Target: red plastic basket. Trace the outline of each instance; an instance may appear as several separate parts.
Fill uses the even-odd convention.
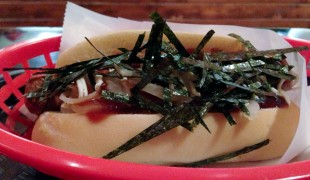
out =
[[[19,65],[22,67],[29,67],[34,57],[40,56],[44,62],[46,67],[54,67],[52,54],[59,51],[60,36],[50,38],[23,42],[0,50],[0,71],[4,80],[3,85],[0,90],[0,107],[5,114],[6,120],[4,124],[0,123],[0,153],[4,154],[18,161],[31,166],[45,173],[62,178],[75,179],[88,179],[116,178],[137,179],[146,178],[150,179],[171,178],[186,179],[211,178],[263,179],[286,178],[297,178],[310,177],[310,160],[301,162],[292,163],[281,165],[246,168],[182,168],[158,166],[128,163],[89,157],[66,152],[42,145],[28,140],[26,135],[22,137],[16,132],[16,128],[22,126],[29,127],[34,123],[21,115],[19,108],[24,104],[22,88],[33,71],[25,71],[13,77],[9,72],[3,70],[3,68],[15,67]],[[310,42],[308,41],[286,38],[286,40],[294,46],[307,45],[310,49]],[[310,51],[305,51],[301,53],[305,58],[308,65],[310,59]],[[13,96],[17,103],[13,106],[10,106],[7,101]],[[307,75],[310,76],[310,70]]]
[[[0,127],[4,129],[13,133],[17,133],[16,129],[18,125],[20,127],[25,126],[26,128],[31,126],[33,122],[28,120],[20,113],[19,109],[24,103],[22,88],[31,75],[35,71],[27,71],[15,73],[13,75],[8,71],[3,71],[3,68],[20,67],[26,68],[30,67],[30,63],[35,60],[34,58],[38,57],[42,57],[40,63],[45,65],[43,66],[53,68],[54,66],[52,58],[50,53],[58,52],[59,48],[60,40],[60,36],[51,38],[45,39],[35,39],[23,42],[0,50],[0,72],[3,77],[3,85],[0,90],[0,107],[7,116],[7,118],[4,125],[0,123]],[[17,101],[13,106],[8,101]]]

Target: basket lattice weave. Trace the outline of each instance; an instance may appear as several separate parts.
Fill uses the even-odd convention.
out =
[[[27,68],[32,66],[38,58],[42,67],[46,67],[53,68],[55,59],[52,53],[57,53],[59,49],[60,40],[60,36],[43,39],[39,39],[23,42],[0,50],[0,72],[3,79],[1,83],[2,86],[0,90],[0,99],[1,119],[0,128],[4,129],[10,132],[17,134],[28,134],[24,132],[33,125],[33,121],[28,119],[20,113],[20,109],[24,104],[23,92],[24,86],[27,81],[30,77],[35,71],[33,70],[20,70],[16,72],[4,71],[3,68],[11,68],[18,67]]]

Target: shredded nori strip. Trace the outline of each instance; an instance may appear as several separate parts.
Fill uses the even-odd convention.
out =
[[[129,55],[128,61],[130,61],[136,57],[138,53],[139,51],[140,53],[140,48],[143,44],[144,39],[145,37],[145,33],[139,35],[134,47],[131,52],[130,57]],[[124,51],[122,52],[126,52],[128,51]]]
[[[202,167],[208,165],[213,164],[217,162],[228,160],[241,155],[244,154],[249,153],[253,151],[263,147],[269,144],[270,142],[269,138],[258,143],[248,146],[245,147],[241,149],[231,152],[227,154],[221,155],[214,157],[208,158],[200,161],[189,163],[184,163],[172,165],[172,166],[177,167]]]
[[[110,159],[115,157],[141,144],[149,140],[166,132],[195,118],[195,113],[193,113],[192,105],[190,104],[183,104],[181,105],[176,107],[171,110],[169,114],[165,116],[147,128],[134,137],[129,140],[125,143],[116,149],[104,156],[103,157],[103,158]],[[208,109],[212,108],[212,104],[209,104]]]
[[[237,39],[237,40],[241,42],[248,51],[255,51],[257,50],[250,41],[244,39],[240,36],[234,33],[229,34],[227,35],[230,36]]]
[[[209,41],[212,37],[215,32],[214,30],[210,30],[204,37],[195,49],[195,50],[191,55],[196,58],[198,54],[199,55],[201,52],[201,51]]]
[[[129,103],[130,99],[131,98],[127,95],[125,95],[118,93],[111,92],[106,90],[102,90],[102,95],[105,99],[113,101],[116,101],[124,103]]]
[[[162,39],[163,33],[164,23],[160,22],[162,23],[153,24],[150,34],[147,44],[147,46],[144,58],[144,64],[143,69],[146,71],[154,65],[158,64],[161,58],[161,49]]]
[[[270,56],[278,54],[283,54],[301,51],[305,50],[309,50],[307,46],[300,46],[298,47],[294,47],[279,49],[266,50],[258,51],[251,51],[233,52],[221,52],[210,55],[212,59],[212,60],[219,61],[229,61],[239,59],[237,60],[242,60],[247,58],[247,56],[255,57],[266,56]]]
[[[152,12],[154,13],[151,13],[150,17],[154,22],[156,24],[164,24],[164,28],[163,33],[165,34],[172,44],[173,44],[180,54],[186,57],[188,57],[190,55],[182,44],[178,39],[177,37],[167,24],[165,20],[156,12]]]

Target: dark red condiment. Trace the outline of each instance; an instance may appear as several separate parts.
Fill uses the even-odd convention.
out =
[[[109,116],[113,114],[150,114],[155,112],[153,112],[148,110],[137,108],[129,104],[118,102],[108,100],[101,98],[96,100],[84,102],[79,105],[86,106],[92,104],[92,105],[96,104],[101,107],[87,113],[86,114],[91,121],[93,122],[97,122],[103,120]],[[263,103],[259,103],[261,109],[273,108],[277,107],[280,108],[285,108],[289,106],[283,97],[266,97],[265,102]],[[218,110],[214,109],[209,112],[215,112]]]
[[[276,97],[266,96],[265,101],[264,103],[259,103],[261,109],[262,107],[262,109],[273,108],[277,107],[280,108],[284,108],[288,107],[288,105],[284,98],[282,97]]]
[[[115,114],[149,114],[152,112],[144,109],[137,108],[129,104],[114,101],[108,100],[101,98],[98,99],[84,102],[79,104],[81,106],[94,106],[93,110],[90,111],[86,113],[86,114],[91,121],[96,122],[97,122],[106,118],[110,115]]]
[[[111,115],[113,113],[103,113],[100,111],[91,111],[87,113],[86,114],[86,115],[90,121],[96,123],[96,122],[100,122],[100,121],[105,119]]]

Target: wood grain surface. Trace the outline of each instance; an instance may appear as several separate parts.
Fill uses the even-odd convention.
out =
[[[270,27],[274,28],[283,27],[301,27],[310,28],[310,0],[158,0],[105,0],[83,1],[71,0],[73,2],[82,6],[103,14],[115,17],[121,17],[139,20],[148,20],[148,15],[153,11],[158,11],[167,21],[200,24],[226,24],[256,27]],[[0,27],[23,26],[62,26],[65,7],[67,1],[63,0],[56,0],[52,1],[48,0],[0,0]]]

